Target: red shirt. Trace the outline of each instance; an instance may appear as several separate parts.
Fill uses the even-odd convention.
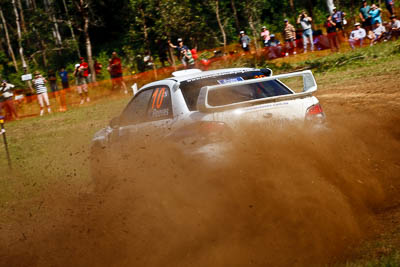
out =
[[[83,62],[80,64],[80,68],[81,67],[85,68],[83,75],[84,77],[88,77],[89,73],[89,66],[87,62]]]
[[[112,58],[110,63],[110,67],[111,71],[110,71],[112,75],[118,74],[122,74],[122,67],[120,58],[116,57],[117,58]]]

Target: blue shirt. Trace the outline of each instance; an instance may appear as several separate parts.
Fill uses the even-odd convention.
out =
[[[61,77],[62,82],[68,82],[68,75],[67,71],[63,70],[65,71],[59,72],[59,76]]]
[[[371,24],[374,25],[378,20],[382,25],[382,20],[380,14],[381,13],[379,9],[374,9],[376,10],[370,10],[369,13],[371,16]]]

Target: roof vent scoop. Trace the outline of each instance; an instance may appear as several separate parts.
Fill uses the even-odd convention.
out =
[[[201,73],[202,71],[199,69],[185,69],[187,70],[182,70],[173,72],[172,75],[175,77],[180,77],[193,74]]]

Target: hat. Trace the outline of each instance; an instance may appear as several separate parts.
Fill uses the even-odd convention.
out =
[[[284,22],[288,22],[288,19],[284,19]]]
[[[374,22],[376,23],[374,24],[378,24],[382,23],[378,20]]]
[[[336,10],[336,8],[337,7],[333,6],[332,10]]]
[[[362,3],[367,2],[366,0],[362,0]]]
[[[7,81],[6,80],[2,80],[2,83],[7,83]]]
[[[262,29],[266,29],[266,26],[262,26]]]
[[[80,64],[75,64],[75,68],[81,67],[80,66]]]
[[[275,34],[271,34],[270,36],[271,38],[275,37]]]
[[[358,26],[362,25],[361,24],[357,22],[357,23],[354,24],[355,27]]]
[[[84,57],[81,57],[78,59],[83,60],[84,60]]]
[[[178,38],[177,41],[178,42],[182,42],[183,41],[182,38]]]
[[[396,18],[396,15],[392,15],[391,17],[390,15],[390,19]]]
[[[244,34],[244,31],[240,31],[240,34]]]
[[[40,72],[39,71],[35,71],[34,74],[35,75],[40,75]]]

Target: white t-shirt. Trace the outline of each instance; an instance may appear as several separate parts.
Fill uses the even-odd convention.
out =
[[[373,31],[376,36],[380,36],[382,34],[386,32],[386,30],[384,26],[382,25],[380,25],[380,26],[374,29]]]

